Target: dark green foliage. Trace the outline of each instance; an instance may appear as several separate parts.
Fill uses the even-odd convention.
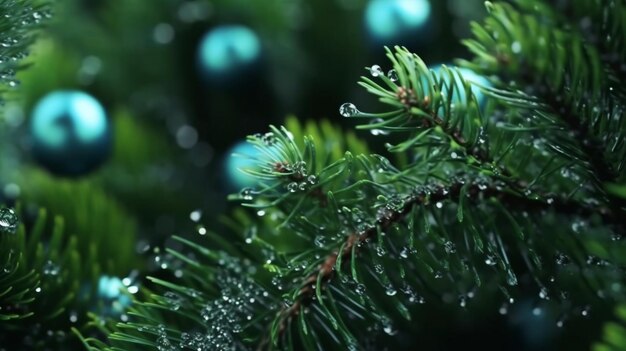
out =
[[[19,85],[19,81],[15,78],[16,70],[20,69],[20,62],[28,53],[28,48],[33,40],[33,29],[37,27],[42,20],[50,16],[46,7],[34,1],[28,0],[23,1],[7,0],[2,0],[0,3],[0,33],[0,93],[4,98],[4,93],[7,87],[13,88]]]
[[[626,327],[624,324],[626,321],[626,309],[623,304],[616,308],[616,315],[619,321],[609,322],[604,327],[603,340],[593,346],[593,351],[616,351],[626,349]]]
[[[66,233],[64,220],[60,217],[49,219],[46,211],[42,209],[38,213],[33,223],[28,226],[20,225],[15,234],[1,233],[0,238],[0,259],[2,271],[0,273],[0,330],[0,345],[6,346],[13,345],[31,349],[41,349],[58,347],[67,341],[70,325],[70,310],[75,314],[86,307],[86,299],[93,294],[92,286],[82,292],[85,277],[93,276],[92,281],[97,281],[98,267],[83,265],[92,262],[88,255],[79,250],[77,237]],[[81,316],[83,324],[85,319]]]

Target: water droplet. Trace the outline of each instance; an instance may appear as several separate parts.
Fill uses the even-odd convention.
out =
[[[157,338],[156,345],[158,350],[161,351],[171,351],[173,350],[173,346],[169,340],[165,335],[161,335]]]
[[[206,235],[207,232],[206,228],[202,225],[198,225],[197,228],[198,234],[202,235]]]
[[[295,193],[298,189],[298,184],[296,182],[292,182],[287,185],[287,190],[292,193]]]
[[[271,146],[275,144],[276,144],[276,138],[273,132],[267,132],[260,138],[263,143],[267,146]]]
[[[248,201],[253,200],[253,198],[254,190],[251,188],[245,188],[241,190],[240,195],[242,199]]]
[[[372,76],[373,77],[377,77],[384,73],[379,65],[374,65],[369,68],[370,73]]]
[[[445,252],[448,254],[451,254],[456,253],[456,246],[453,242],[449,241],[447,241],[444,245]]]
[[[510,286],[514,286],[518,284],[517,278],[513,271],[512,270],[508,270],[510,271],[507,271],[507,282]]]
[[[366,290],[366,289],[365,285],[361,284],[357,284],[355,288],[355,293],[359,295],[364,295]]]
[[[539,296],[541,299],[549,300],[550,299],[547,288],[545,287],[543,287],[540,289]]]
[[[572,223],[571,227],[574,232],[579,233],[581,229],[582,229],[586,226],[586,222],[581,220],[577,220]]]
[[[538,316],[541,315],[542,311],[540,307],[534,307],[532,311],[532,313],[534,316]]]
[[[397,332],[394,328],[390,320],[386,318],[382,320],[383,330],[386,334],[391,335],[395,335]]]
[[[388,71],[387,76],[392,82],[397,82],[399,78],[398,79],[398,75],[395,69],[392,69]]]
[[[589,315],[590,311],[591,308],[589,306],[585,306],[581,311],[581,315],[585,317],[587,317]]]
[[[326,241],[326,237],[322,235],[317,235],[314,240],[314,244],[318,247],[322,247],[324,246]]]
[[[443,203],[442,202],[438,202],[434,205],[439,209],[441,209],[443,207]]]
[[[467,301],[467,297],[464,295],[460,295],[459,298],[459,304],[461,308],[462,306],[462,308],[466,307]]]
[[[386,250],[381,246],[377,246],[376,248],[376,252],[379,257],[381,257],[385,255],[386,254]]]
[[[389,133],[387,130],[375,128],[370,130],[370,133],[375,136],[384,135],[389,135]],[[378,124],[384,122],[384,120],[380,118],[375,118],[369,123],[370,125],[374,124]]]
[[[16,232],[19,221],[13,209],[7,208],[0,208],[0,233],[6,233],[13,234]]]
[[[508,305],[509,304],[503,303],[499,309],[499,313],[502,315],[506,315],[508,312]]]
[[[54,263],[50,260],[48,260],[44,265],[42,270],[44,275],[53,276],[59,275],[58,274],[60,270],[59,266]]]
[[[380,264],[375,264],[374,267],[375,272],[379,274],[382,274],[384,271],[384,269],[382,265]]]
[[[199,222],[202,216],[202,212],[200,209],[196,209],[190,213],[190,220],[192,220],[194,222]],[[242,198],[244,197],[242,193]],[[242,191],[243,193],[243,190]]]
[[[394,286],[390,284],[385,287],[386,290],[385,291],[388,296],[393,296],[397,294],[397,290],[393,287]]]
[[[352,117],[358,114],[359,114],[359,112],[355,105],[351,103],[345,103],[340,106],[339,111],[340,115],[344,117]]]
[[[570,260],[568,256],[562,253],[557,253],[555,256],[555,262],[559,265],[566,265],[570,263]]]
[[[173,292],[172,292],[167,291],[164,295],[165,302],[169,305],[169,307],[172,311],[176,311],[179,310],[183,302],[183,298],[179,295]]]
[[[497,262],[495,257],[491,255],[489,255],[485,258],[485,262],[488,266],[492,266],[496,265]]]

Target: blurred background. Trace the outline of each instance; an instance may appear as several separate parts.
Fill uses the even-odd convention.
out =
[[[434,65],[467,55],[459,40],[469,35],[469,21],[481,19],[485,11],[481,0],[430,1],[426,0],[338,0],[319,2],[292,0],[270,0],[257,3],[241,0],[190,1],[176,0],[118,3],[101,0],[71,0],[53,4],[47,21],[23,66],[29,66],[27,70],[4,70],[3,74],[15,77],[5,89],[2,119],[2,195],[7,199],[15,198],[23,191],[19,184],[31,170],[50,181],[91,179],[126,202],[135,202],[140,212],[144,206],[154,207],[144,212],[147,229],[168,235],[178,226],[171,211],[224,203],[226,194],[238,191],[249,181],[236,170],[241,159],[229,160],[233,152],[246,154],[246,147],[240,144],[248,134],[267,132],[269,124],[282,125],[289,114],[302,121],[326,119],[337,125],[343,122],[337,108],[348,101],[370,111],[378,104],[356,84],[360,75],[369,75],[368,67],[379,64],[384,74],[389,69],[383,46],[404,45]],[[66,106],[82,103],[104,110],[104,122],[99,126],[88,124],[79,112],[72,112],[71,122],[56,121],[50,106]],[[80,155],[72,152],[82,141],[64,137],[61,146],[50,144],[50,128],[68,128],[68,122],[74,128],[107,136],[81,144],[87,151]],[[151,195],[143,189],[151,186],[170,196],[155,196],[154,202],[132,199]],[[39,103],[42,113],[36,114]]]
[[[243,143],[247,134],[266,133],[269,124],[282,125],[291,114],[301,122],[325,119],[346,129],[353,127],[340,117],[338,107],[348,101],[366,111],[376,111],[377,102],[356,84],[359,76],[371,74],[366,68],[379,64],[383,75],[390,69],[383,46],[404,45],[434,67],[468,55],[459,40],[470,36],[470,20],[480,20],[485,13],[482,0],[337,0],[315,1],[293,0],[172,0],[136,1],[67,0],[57,3],[41,17],[50,17],[40,32],[28,58],[22,62],[26,70],[15,70],[4,64],[12,58],[0,58],[1,74],[12,78],[3,89],[4,103],[0,117],[0,199],[9,204],[18,199],[28,204],[26,212],[43,205],[65,215],[69,231],[81,232],[88,221],[94,233],[103,232],[96,250],[104,257],[115,250],[120,259],[101,270],[117,277],[138,277],[146,271],[153,275],[169,262],[162,249],[171,234],[201,235],[208,230],[220,231],[219,216],[230,211],[226,196],[254,183],[238,171],[247,161],[231,155],[255,153]],[[505,304],[500,310],[459,311],[455,302],[447,312],[434,304],[423,321],[415,325],[426,349],[454,349],[460,345],[480,345],[482,349],[545,349],[555,340],[557,316],[546,316],[532,300],[516,305],[517,314],[509,320],[501,317],[509,312]],[[371,151],[383,152],[382,143],[365,132],[356,135],[367,142]],[[593,338],[591,334],[570,339],[575,343]],[[106,222],[107,216],[113,216],[125,225]],[[99,203],[92,207],[88,199],[98,198]]]

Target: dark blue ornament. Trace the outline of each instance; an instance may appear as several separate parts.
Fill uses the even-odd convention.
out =
[[[110,155],[112,147],[111,125],[101,104],[94,97],[79,91],[57,91],[47,95],[40,100],[33,110],[30,127],[30,132],[33,144],[32,149],[33,155],[37,162],[54,174],[65,176],[78,176],[86,174],[101,165]]]
[[[240,78],[253,70],[258,64],[260,60],[262,48],[261,43],[256,33],[247,27],[240,25],[222,25],[214,28],[207,33],[201,40],[198,50],[198,65],[201,73],[208,82],[212,83],[231,82]]]
[[[114,316],[120,315],[131,305],[132,301],[130,297],[125,293],[127,289],[122,280],[116,277],[104,275],[100,277],[98,282],[97,295],[97,300],[103,314]]]
[[[262,152],[253,145],[245,141],[241,141],[233,146],[226,154],[224,162],[224,173],[230,190],[238,190],[245,187],[252,187],[256,185],[258,181],[257,178],[242,171],[244,170],[256,168],[258,164],[257,160],[263,156]]]
[[[376,45],[382,44],[387,45],[404,44],[408,42],[419,41],[426,41],[418,39],[432,36],[432,33],[427,34],[424,30],[428,28],[431,16],[431,6],[429,0],[371,0],[368,4],[365,13],[365,24],[369,35]]]

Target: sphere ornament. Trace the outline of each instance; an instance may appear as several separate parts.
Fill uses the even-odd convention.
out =
[[[112,147],[112,136],[111,125],[101,104],[93,97],[81,91],[54,91],[43,97],[37,104],[33,110],[30,123],[30,134],[32,141],[32,152],[35,159],[39,164],[54,174],[62,176],[74,177],[83,175],[97,168],[109,157]]]
[[[255,32],[251,29],[242,25],[223,25],[214,28],[207,32],[201,40],[198,50],[198,65],[201,73],[206,80],[212,83],[227,82],[237,79],[254,70],[260,61],[262,50],[261,41]]]
[[[429,26],[431,17],[431,3],[427,0],[371,0],[366,7],[365,16],[365,26],[371,38],[377,45],[382,44],[388,45],[403,44],[417,39],[426,37],[426,30]]]
[[[242,170],[254,168],[257,164],[256,159],[262,156],[262,153],[253,145],[245,141],[242,141],[232,146],[230,150],[226,152],[226,156],[224,162],[224,174],[227,184],[231,190],[238,190],[245,187],[251,187],[257,184],[258,180],[257,178],[242,171]]]

